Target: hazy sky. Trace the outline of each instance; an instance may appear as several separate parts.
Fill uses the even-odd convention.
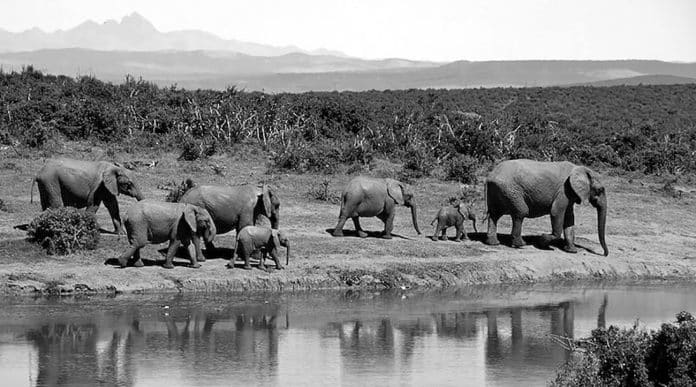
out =
[[[696,0],[380,0],[244,0],[116,0],[0,0],[0,28],[15,32],[35,27],[48,31],[71,28],[88,19],[100,22],[110,19],[120,20],[123,16],[135,11],[151,21],[158,30],[201,29],[226,38],[276,45],[296,45],[306,49],[327,48],[341,51],[349,55],[367,58],[397,57],[443,61],[463,59],[471,60],[546,59],[656,59],[695,62],[696,58]]]

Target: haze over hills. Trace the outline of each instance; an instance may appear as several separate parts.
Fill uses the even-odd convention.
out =
[[[127,74],[165,86],[176,84],[181,87],[222,89],[231,86],[252,90],[300,92],[310,91],[428,88],[521,87],[566,85],[660,84],[696,82],[696,63],[676,63],[648,60],[589,61],[581,60],[469,61],[443,63],[397,59],[371,60],[349,57],[341,53],[327,50],[308,51],[295,47],[278,47],[223,39],[203,31],[180,31],[161,33],[151,23],[138,14],[132,14],[117,22],[112,20],[99,24],[89,21],[69,30],[47,33],[36,29],[15,33],[0,30],[0,66],[3,71],[18,71],[29,65],[44,72],[72,76],[88,75],[116,83],[123,81]]]
[[[18,33],[14,33],[0,29],[0,52],[32,51],[42,49],[81,48],[110,51],[117,50],[123,51],[198,50],[210,50],[229,51],[258,56],[275,56],[298,52],[310,54],[344,56],[341,52],[322,49],[310,51],[294,46],[279,47],[236,40],[227,40],[207,32],[198,30],[184,30],[168,32],[160,32],[146,19],[137,13],[133,13],[122,18],[120,22],[113,20],[108,20],[101,24],[88,20],[71,29],[48,32],[35,28]]]

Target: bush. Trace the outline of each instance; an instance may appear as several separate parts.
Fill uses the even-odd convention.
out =
[[[168,192],[165,201],[170,202],[178,202],[181,197],[190,189],[194,187],[197,184],[190,178],[188,178],[179,183],[171,182],[158,186],[159,189],[167,190]]]
[[[614,386],[677,386],[696,385],[696,319],[688,312],[682,312],[677,315],[676,323],[664,323],[659,330],[650,332],[638,328],[622,329],[612,326],[607,329],[595,329],[589,339],[577,341],[576,345],[586,351],[577,358],[573,358],[559,369],[555,378],[550,384],[554,386],[591,386],[595,385]]]
[[[338,204],[341,200],[341,194],[335,191],[330,189],[331,181],[325,177],[320,183],[312,187],[307,193],[309,197],[315,200],[320,201],[328,202],[334,204]]]
[[[28,230],[29,239],[39,244],[51,255],[64,255],[83,250],[93,250],[97,247],[99,240],[99,232],[95,215],[84,210],[71,207],[64,207],[56,209],[48,209],[31,221]]]
[[[447,180],[455,180],[465,184],[476,184],[478,179],[477,178],[476,173],[479,163],[477,159],[467,155],[459,155],[447,161],[446,168]]]

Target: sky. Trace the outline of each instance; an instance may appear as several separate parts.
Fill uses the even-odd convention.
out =
[[[670,61],[696,62],[696,0],[368,0],[225,0],[0,0],[0,29],[17,32],[36,27],[48,32],[71,28],[89,19],[101,23],[109,19],[119,20],[132,12],[140,13],[162,32],[186,29],[204,30],[224,38],[281,46],[294,45],[309,50],[324,48],[363,58],[401,58],[438,61],[469,60],[572,59],[654,59]]]

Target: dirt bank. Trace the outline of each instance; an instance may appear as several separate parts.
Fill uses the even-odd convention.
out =
[[[202,183],[227,184],[265,180],[279,188],[281,199],[281,228],[287,229],[292,241],[292,258],[287,270],[268,273],[255,269],[251,271],[224,269],[228,248],[196,270],[187,268],[183,259],[173,271],[160,267],[163,258],[154,245],[142,251],[147,267],[120,269],[104,263],[127,248],[126,239],[104,234],[98,250],[61,257],[46,256],[39,248],[26,241],[24,232],[12,227],[29,221],[41,211],[38,203],[29,204],[30,179],[42,162],[39,157],[21,158],[5,153],[0,164],[0,176],[13,183],[0,186],[0,196],[8,210],[0,212],[0,293],[65,292],[164,292],[286,290],[355,287],[439,287],[460,285],[608,279],[691,279],[696,277],[696,218],[686,215],[695,213],[696,203],[689,195],[675,198],[662,194],[660,181],[604,175],[609,202],[607,239],[611,255],[603,258],[596,236],[596,213],[589,205],[576,208],[578,244],[582,248],[578,254],[567,254],[554,247],[548,250],[535,247],[536,235],[550,230],[548,217],[526,220],[522,231],[529,245],[521,249],[508,248],[510,223],[508,218],[500,222],[502,246],[493,247],[482,244],[483,233],[473,234],[469,223],[466,227],[472,240],[461,242],[434,242],[426,238],[433,233],[428,224],[439,208],[458,188],[456,184],[427,179],[414,182],[414,189],[420,210],[421,237],[412,229],[407,209],[398,209],[394,232],[404,237],[387,240],[371,237],[364,239],[355,237],[333,238],[327,231],[335,225],[339,205],[314,200],[308,192],[324,179],[328,179],[331,191],[339,191],[351,177],[344,175],[333,176],[268,174],[263,161],[222,157],[205,162],[177,162],[172,155],[151,155],[147,157],[119,154],[117,160],[159,161],[156,166],[137,169],[133,174],[146,197],[164,198],[167,192],[157,187],[190,176]],[[362,226],[369,230],[381,230],[382,224],[377,219],[366,219]],[[235,233],[217,237],[217,246],[230,247]],[[98,149],[91,148],[80,156],[94,160],[103,156]],[[111,225],[105,209],[101,208],[98,214],[100,223],[110,229]],[[121,208],[123,213],[134,200],[120,197]],[[225,174],[215,173],[224,164]],[[476,209],[484,210],[480,199]],[[349,221],[345,230],[353,230]],[[479,232],[486,226],[479,224]]]

